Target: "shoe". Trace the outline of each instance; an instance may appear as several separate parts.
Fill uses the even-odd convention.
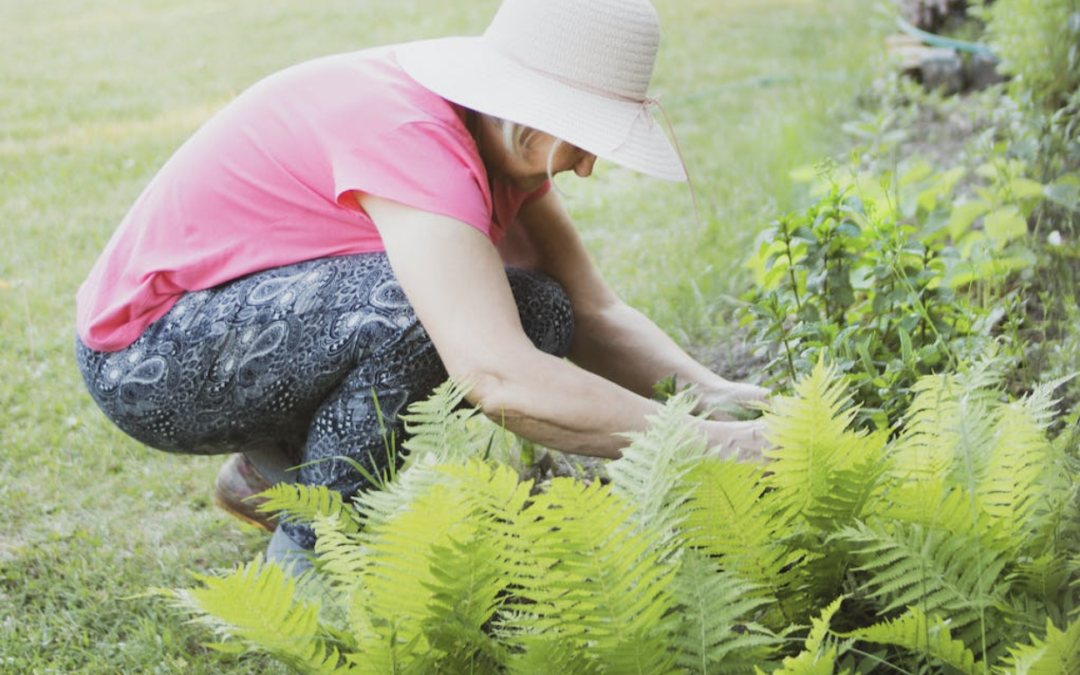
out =
[[[216,505],[232,515],[254,526],[273,532],[277,525],[277,517],[272,514],[259,511],[257,507],[267,499],[255,496],[273,486],[258,472],[244,453],[234,453],[221,467],[215,480],[212,500]]]

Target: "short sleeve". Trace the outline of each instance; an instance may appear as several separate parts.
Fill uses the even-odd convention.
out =
[[[353,200],[346,198],[349,192],[367,193],[426,211],[446,216],[469,224],[490,237],[493,211],[492,202],[484,171],[472,140],[463,130],[447,126],[437,121],[414,121],[374,134],[365,135],[363,142],[339,147],[331,156],[335,196],[339,204],[347,208],[358,208]]]

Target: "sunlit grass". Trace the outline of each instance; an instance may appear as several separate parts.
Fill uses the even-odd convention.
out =
[[[0,673],[274,673],[278,668],[258,659],[223,661],[199,645],[209,637],[155,601],[138,596],[153,586],[187,585],[186,571],[228,566],[260,552],[267,536],[235,523],[207,503],[217,459],[176,457],[144,449],[110,428],[86,397],[72,358],[74,292],[116,224],[154,172],[198,125],[242,89],[274,70],[313,56],[400,40],[482,30],[497,2],[446,3],[434,0],[212,1],[8,0],[0,9],[0,396]],[[561,186],[598,263],[619,291],[689,343],[723,337],[724,296],[736,292],[745,278],[739,267],[756,228],[799,197],[787,173],[838,148],[835,121],[851,107],[870,40],[859,0],[656,0],[666,32],[653,86],[670,115],[701,205],[702,223],[695,222],[687,186],[666,184],[601,164],[593,181],[567,180]]]

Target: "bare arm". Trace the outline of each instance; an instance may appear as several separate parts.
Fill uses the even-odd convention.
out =
[[[524,208],[519,218],[522,226],[512,231],[514,239],[503,244],[508,259],[542,270],[559,280],[570,295],[575,314],[575,338],[570,357],[578,365],[643,396],[650,396],[655,383],[674,374],[678,383],[692,385],[704,409],[719,410],[718,419],[724,418],[723,411],[742,404],[753,404],[763,400],[769,392],[761,387],[726,380],[693,359],[649,319],[620,300],[602,278],[590,260],[557,194],[553,192]]]
[[[464,223],[368,195],[361,195],[357,200],[378,226],[393,270],[438,351],[450,376],[472,385],[467,398],[491,418],[516,433],[548,447],[574,453],[617,458],[627,442],[617,433],[644,429],[646,416],[657,412],[658,404],[602,377],[537,349],[524,333],[498,252],[482,234]],[[717,426],[726,423],[694,421],[710,440],[737,440]],[[732,445],[749,446],[746,440]],[[753,435],[754,429],[738,430]]]

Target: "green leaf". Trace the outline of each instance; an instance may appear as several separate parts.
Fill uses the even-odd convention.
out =
[[[1009,184],[1009,189],[1013,196],[1018,200],[1041,198],[1044,196],[1044,185],[1036,181],[1026,178],[1014,178]]]
[[[954,208],[950,217],[948,227],[948,231],[951,238],[955,241],[960,240],[969,229],[976,219],[980,217],[989,211],[990,206],[986,201],[979,200],[959,205]]]
[[[1057,628],[1048,620],[1045,641],[1032,636],[1032,645],[1009,648],[1010,656],[1004,659],[1006,667],[1000,671],[1002,675],[1070,675],[1080,672],[1080,620],[1074,621],[1063,631]]]
[[[976,661],[974,655],[961,640],[955,639],[951,635],[948,623],[939,617],[931,621],[916,607],[910,607],[902,617],[840,635],[863,641],[902,647],[916,654],[928,656],[943,664],[950,666],[967,675],[984,675],[987,671],[985,664]]]
[[[1073,210],[1080,208],[1080,186],[1070,182],[1059,182],[1045,186],[1043,190],[1043,196],[1048,200],[1060,206]]]
[[[997,249],[1002,250],[1006,244],[1014,239],[1022,237],[1028,233],[1027,222],[1016,206],[1010,205],[998,209],[986,215],[984,225],[987,234],[997,240]]]
[[[198,575],[203,587],[168,593],[180,606],[197,615],[196,620],[209,626],[220,635],[238,638],[260,650],[267,652],[302,673],[313,675],[346,675],[355,671],[342,663],[343,657],[336,647],[331,647],[328,634],[319,624],[319,604],[301,601],[296,595],[297,580],[274,564],[264,564],[257,559],[223,576]]]

